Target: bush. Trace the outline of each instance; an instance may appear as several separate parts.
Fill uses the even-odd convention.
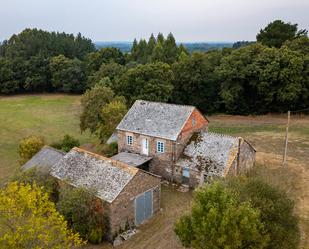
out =
[[[20,162],[21,166],[23,164],[33,157],[44,145],[44,138],[39,136],[35,136],[33,135],[22,139],[19,144],[19,148],[18,150],[20,157]]]
[[[87,240],[92,243],[101,243],[105,235],[106,227],[107,223],[101,203],[98,199],[94,197],[94,193],[88,192],[84,189],[80,188],[75,188],[68,186],[66,186],[60,189],[59,203],[58,201],[57,205],[57,209],[65,218],[74,231],[79,233],[81,237]]]
[[[49,145],[55,148],[63,151],[68,152],[74,147],[76,147],[80,146],[80,144],[79,140],[67,134],[66,134],[60,142],[56,142]]]
[[[109,157],[111,157],[118,153],[118,144],[117,142],[113,142],[109,144],[104,144],[101,152],[104,156]]]
[[[265,248],[272,249],[294,249],[298,248],[300,238],[298,224],[298,218],[293,214],[294,204],[287,196],[285,192],[270,185],[257,178],[238,177],[229,179],[228,180],[228,188],[240,195],[242,201],[250,201],[254,207],[260,210],[261,214],[260,218],[264,226],[266,231],[270,237],[269,245]]]
[[[175,231],[184,246],[200,249],[241,248],[261,249],[267,246],[269,238],[265,233],[264,227],[260,220],[260,214],[259,210],[255,208],[248,202],[241,202],[238,195],[226,189],[224,185],[220,182],[216,182],[210,185],[206,185],[196,191],[192,208],[191,214],[183,216],[176,224]]]

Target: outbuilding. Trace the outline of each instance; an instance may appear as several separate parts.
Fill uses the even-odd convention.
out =
[[[96,191],[96,195],[101,202],[104,211],[104,215],[108,217],[109,225],[109,229],[108,234],[110,238],[115,237],[119,232],[123,231],[129,227],[134,227],[139,225],[154,215],[160,208],[160,197],[161,185],[160,187],[161,178],[155,175],[133,166],[75,147],[53,166],[51,171],[51,175],[62,181],[67,183],[75,187],[82,187],[86,189],[91,189]]]

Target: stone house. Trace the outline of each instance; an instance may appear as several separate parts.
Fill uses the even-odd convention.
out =
[[[129,227],[135,227],[151,217],[160,209],[160,194],[161,188],[160,184],[161,180],[160,177],[152,174],[136,167],[133,167],[121,162],[75,147],[64,156],[55,164],[51,168],[50,174],[58,179],[62,182],[65,182],[75,187],[82,187],[86,189],[92,189],[96,191],[96,196],[100,202],[103,211],[102,215],[108,217],[109,227],[108,235],[109,239],[113,239],[119,232],[123,231]]]
[[[153,173],[161,176],[165,179],[172,181],[174,176],[175,164],[193,133],[200,131],[207,131],[208,127],[208,120],[193,106],[178,105],[137,100],[130,109],[116,128],[119,154],[113,157],[113,159],[121,161],[133,166],[145,169]],[[140,158],[141,165],[132,165],[130,161],[136,161],[136,158]]]
[[[161,176],[165,179],[174,182],[186,184],[194,187],[202,183],[212,176],[225,176],[229,174],[236,174],[244,172],[253,166],[255,159],[255,150],[248,142],[241,138],[236,138],[212,133],[208,133],[208,125],[209,121],[201,114],[197,108],[193,106],[179,105],[147,101],[141,100],[137,100],[130,109],[118,125],[110,141],[117,141],[118,145],[118,154],[111,158],[132,166],[137,167]]]

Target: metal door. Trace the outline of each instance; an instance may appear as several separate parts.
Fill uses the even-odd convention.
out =
[[[153,199],[152,194],[152,190],[145,192],[145,219],[147,219],[151,217],[152,216],[153,208],[153,202],[152,204]]]
[[[135,200],[135,222],[137,226],[147,219],[151,217],[153,213],[153,195],[152,190],[150,190],[138,196]]]
[[[143,193],[142,195],[138,196],[135,200],[135,221],[136,225],[138,225],[142,223],[144,221],[145,217],[145,211],[144,213],[145,207],[145,198]]]

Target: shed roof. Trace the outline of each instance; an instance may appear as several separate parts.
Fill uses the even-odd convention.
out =
[[[117,154],[110,158],[127,164],[129,164],[128,165],[136,167],[141,165],[151,160],[152,158],[153,157],[149,157],[133,153],[127,152],[122,152],[118,154]]]
[[[116,161],[82,149],[75,147],[66,154],[58,163],[54,165],[50,174],[59,179],[68,181],[68,183],[76,187],[83,187],[97,191],[97,196],[103,200],[111,203],[121,192],[126,185],[130,182],[138,171],[138,169]]]
[[[55,164],[60,160],[62,159],[65,154],[65,153],[54,148],[48,146],[44,146],[41,150],[34,155],[31,159],[22,166],[22,170],[27,170],[35,167],[36,168],[43,171],[50,171],[51,167]]]
[[[238,140],[239,138],[226,135],[219,134],[207,132],[201,131],[203,132],[196,133],[193,138],[184,149],[183,156],[178,160],[177,165],[195,170],[201,170],[201,168],[205,168],[205,173],[210,176],[223,176],[225,173],[227,168],[234,158],[237,153],[238,149]]]
[[[162,138],[175,141],[180,133],[184,125],[191,114],[195,108],[194,106],[179,105],[156,102],[153,102],[141,100],[137,100],[133,105],[119,124],[116,129],[150,136]]]

